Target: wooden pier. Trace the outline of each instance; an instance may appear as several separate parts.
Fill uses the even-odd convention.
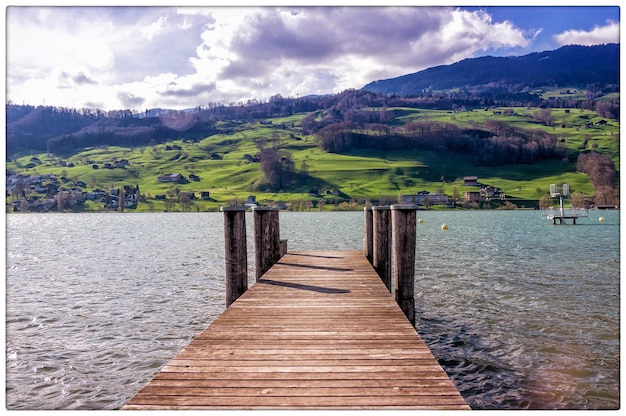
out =
[[[138,394],[129,400],[123,408],[129,410],[170,409],[465,409],[469,407],[416,331],[407,313],[394,298],[392,293],[363,253],[346,251],[294,251],[282,256],[247,290],[231,303],[223,313],[160,371]]]

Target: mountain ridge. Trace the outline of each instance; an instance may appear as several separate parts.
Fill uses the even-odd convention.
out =
[[[467,59],[448,65],[442,65],[428,68],[424,70],[389,79],[373,81],[360,88],[371,92],[404,96],[426,94],[438,91],[447,91],[464,88],[481,94],[499,87],[519,92],[529,89],[555,85],[585,87],[596,83],[602,87],[619,85],[619,44],[605,44],[592,46],[568,45],[555,50],[536,52],[522,56],[504,57],[487,56]]]

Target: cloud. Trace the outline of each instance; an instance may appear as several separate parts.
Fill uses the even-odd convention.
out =
[[[145,36],[148,41],[152,41],[154,37],[162,33],[167,22],[168,16],[161,16],[156,21],[149,25],[144,27],[139,31]]]
[[[620,37],[620,27],[619,23],[612,21],[607,21],[606,25],[602,26],[595,26],[592,31],[576,30],[570,30],[553,36],[554,40],[561,45],[570,45],[572,44],[588,46],[601,44],[614,43],[619,43]]]
[[[188,88],[182,87],[177,88],[175,87],[171,87],[166,91],[162,94],[165,96],[180,98],[197,97],[207,94],[207,96],[216,89],[215,83],[209,83],[207,84],[196,84],[192,85]]]
[[[316,88],[308,93],[338,92],[347,88],[358,88],[373,80],[372,76],[389,77],[417,71],[435,65],[450,63],[473,56],[477,52],[492,49],[528,46],[532,38],[509,22],[493,23],[490,16],[483,11],[471,12],[449,7],[307,7],[284,9],[266,8],[251,10],[228,26],[209,26],[203,34],[205,55],[200,59],[210,60],[219,71],[213,75],[217,81],[226,79],[245,88],[252,95],[259,97],[274,94],[293,95],[302,91],[303,86]],[[321,77],[319,83],[313,82],[312,76]],[[334,81],[329,90],[328,80]],[[222,83],[224,89],[231,83]]]
[[[226,103],[268,98],[277,94],[288,96],[335,93],[350,88],[359,88],[373,80],[393,77],[476,56],[485,51],[525,48],[532,44],[534,33],[527,33],[509,21],[494,22],[489,14],[482,10],[471,11],[452,7],[303,7],[285,8],[263,7],[9,7],[7,11],[8,97],[18,102],[45,96],[52,105],[82,107],[98,101],[107,109],[147,107],[186,108],[214,102]]]
[[[145,99],[138,97],[131,93],[127,92],[121,92],[117,94],[117,97],[124,106],[124,108],[141,108],[141,107],[145,101]]]
[[[60,72],[58,77],[60,86],[63,88],[73,88],[77,86],[92,85],[97,85],[96,81],[92,79],[84,73],[80,72],[72,74],[62,71]]]

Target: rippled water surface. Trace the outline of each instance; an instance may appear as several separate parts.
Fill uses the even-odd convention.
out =
[[[471,406],[476,409],[619,409],[619,290],[620,286],[619,211],[593,212],[577,225],[554,225],[538,211],[420,212],[417,236],[416,285],[416,328]],[[12,214],[7,216],[6,263],[6,401],[8,409],[119,409],[177,353],[224,310],[223,222],[221,213],[167,214]],[[281,237],[289,239],[289,250],[361,250],[363,246],[363,214],[358,212],[316,213],[280,213]],[[252,217],[248,213],[249,276],[253,281]]]

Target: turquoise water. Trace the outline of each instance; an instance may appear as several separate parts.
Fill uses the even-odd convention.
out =
[[[420,211],[417,232],[416,275],[416,328],[473,409],[619,409],[620,328],[619,324],[620,286],[620,211],[593,211],[576,225],[554,225],[539,211]],[[12,214],[7,216],[6,345],[6,401],[8,409],[119,409],[178,352],[224,310],[223,222],[221,213],[120,214]],[[289,250],[363,250],[364,221],[362,212],[311,213],[280,212],[281,237],[289,240]],[[250,286],[253,278],[252,217],[247,215]]]

